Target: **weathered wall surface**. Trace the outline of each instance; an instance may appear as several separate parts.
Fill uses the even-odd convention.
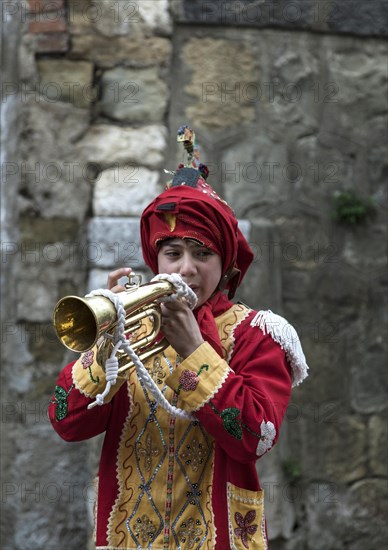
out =
[[[1,460],[2,512],[1,547],[7,550],[81,548],[89,546],[93,485],[100,440],[70,444],[60,441],[47,422],[46,409],[59,369],[74,356],[59,345],[51,328],[51,314],[58,297],[72,293],[80,295],[105,284],[106,275],[114,266],[129,265],[149,276],[141,257],[138,215],[167,179],[162,168],[173,170],[181,159],[174,134],[184,121],[196,128],[202,160],[210,165],[210,182],[234,208],[256,256],[239,297],[253,307],[276,310],[298,328],[310,367],[310,379],[294,392],[278,446],[257,464],[265,492],[272,550],[371,550],[383,548],[386,541],[387,488],[386,263],[386,191],[387,49],[384,2],[266,1],[235,2],[197,1],[29,0],[2,4],[3,42],[1,201],[2,229],[2,351]],[[356,218],[343,209],[339,220],[333,220],[334,198],[353,191],[362,202],[351,196],[347,204]]]

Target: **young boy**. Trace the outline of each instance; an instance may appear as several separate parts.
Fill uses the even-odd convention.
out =
[[[54,397],[49,410],[51,421],[58,434],[67,441],[79,441],[105,432],[98,478],[98,500],[96,510],[96,549],[207,549],[225,550],[231,548],[256,550],[268,548],[262,493],[254,464],[276,441],[289,400],[292,385],[298,385],[307,375],[307,365],[296,333],[284,319],[267,311],[256,312],[241,304],[234,304],[230,300],[253,259],[253,254],[239,229],[234,213],[206,182],[201,171],[192,166],[182,166],[175,174],[172,184],[144,210],[141,220],[141,238],[145,261],[154,273],[178,273],[197,296],[197,305],[193,312],[185,302],[175,301],[162,304],[162,332],[170,344],[166,350],[143,363],[169,403],[192,414],[194,420],[184,420],[171,415],[158,404],[132,368],[126,375],[119,376],[103,406],[86,408],[105,387],[105,373],[96,360],[94,350],[88,351],[61,372],[57,384],[61,396],[65,396],[67,407],[59,407],[58,399]],[[120,278],[130,273],[130,268],[120,268],[109,275],[108,288],[115,292],[123,290],[119,283]]]

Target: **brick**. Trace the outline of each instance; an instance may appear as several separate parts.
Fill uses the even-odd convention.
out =
[[[28,0],[28,4],[26,8],[27,13],[38,13],[53,12],[64,9],[64,0]]]
[[[29,33],[35,34],[48,33],[58,33],[63,32],[67,30],[67,21],[63,16],[59,16],[52,20],[44,20],[30,21],[28,29]]]

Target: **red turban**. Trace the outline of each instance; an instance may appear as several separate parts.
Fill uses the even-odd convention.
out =
[[[220,288],[229,288],[229,297],[233,297],[235,290],[240,283],[253,259],[253,254],[246,240],[239,229],[237,220],[231,208],[220,198],[195,169],[184,167],[177,171],[170,188],[159,195],[154,200],[144,211],[141,218],[141,236],[143,255],[146,263],[156,274],[158,270],[157,258],[160,242],[168,238],[191,238],[199,242],[219,255],[222,260],[222,276]]]

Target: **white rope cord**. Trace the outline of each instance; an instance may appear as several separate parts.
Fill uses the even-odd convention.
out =
[[[96,396],[96,400],[88,405],[88,410],[98,405],[102,405],[112,386],[116,383],[118,374],[118,361],[116,354],[121,347],[134,363],[138,377],[145,385],[156,400],[170,415],[191,421],[195,418],[190,414],[170,404],[163,394],[157,386],[139,358],[126,339],[124,332],[125,328],[125,311],[121,301],[118,295],[106,289],[100,289],[92,292],[87,296],[92,296],[101,295],[107,298],[114,304],[117,314],[118,322],[113,339],[115,344],[110,357],[107,360],[105,366],[106,379],[107,383],[103,393]],[[185,283],[178,274],[159,274],[151,281],[166,280],[173,284],[177,293],[161,299],[160,301],[168,301],[172,299],[184,299],[192,310],[195,306],[197,301],[197,297],[190,287]]]
[[[155,276],[150,282],[156,282],[160,280],[166,280],[172,284],[176,288],[176,293],[166,297],[160,299],[161,302],[165,302],[184,299],[187,303],[190,309],[194,309],[196,305],[197,301],[197,297],[193,290],[184,282],[180,275],[175,273],[171,274],[160,274]]]

